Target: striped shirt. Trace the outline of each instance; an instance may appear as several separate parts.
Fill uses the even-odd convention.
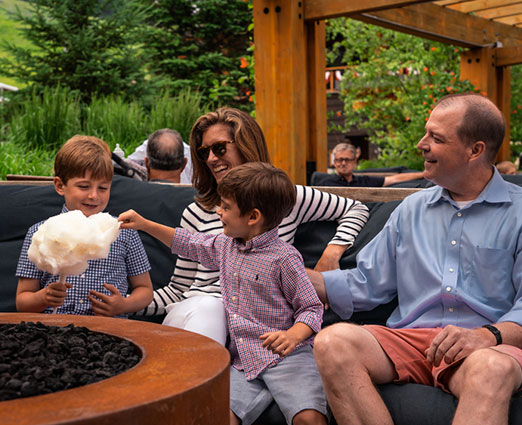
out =
[[[129,287],[127,277],[139,275],[148,272],[151,268],[144,247],[138,234],[135,230],[127,229],[122,229],[118,237],[111,245],[108,258],[104,259],[88,260],[88,267],[83,274],[75,276],[67,276],[66,282],[74,286],[68,289],[64,304],[57,309],[58,314],[93,315],[91,301],[87,298],[91,289],[107,295],[112,295],[102,284],[106,283],[114,285],[120,292],[123,297],[127,295]],[[59,275],[55,275],[39,270],[34,263],[30,261],[27,254],[33,235],[44,222],[43,220],[29,228],[23,244],[16,271],[16,276],[31,279],[39,279],[41,289],[59,280]],[[52,313],[54,308],[48,307],[42,313]],[[61,213],[67,212],[65,205]],[[121,315],[117,317],[125,317],[128,315]]]
[[[254,379],[267,368],[278,363],[282,358],[262,346],[262,341],[258,338],[265,333],[289,329],[297,322],[304,323],[316,333],[320,330],[322,322],[323,307],[306,273],[301,255],[294,247],[279,239],[276,228],[255,237],[244,244],[233,238],[224,235],[192,234],[185,229],[177,228],[173,239],[172,251],[200,262],[209,269],[220,269],[221,288],[231,340],[229,347],[233,367],[244,371],[247,380]],[[295,349],[312,344],[313,336],[296,345]]]
[[[292,243],[299,224],[316,221],[338,221],[337,231],[329,244],[352,246],[356,237],[368,219],[369,214],[366,206],[358,201],[320,191],[307,186],[296,185],[296,204],[288,216],[283,219],[278,229],[280,238],[285,242]],[[182,256],[178,256],[174,272],[168,285],[154,291],[154,298],[151,304],[145,309],[136,314],[141,315],[149,315],[164,314],[166,305],[181,301],[192,296],[205,295],[220,297],[219,270],[206,268],[197,262],[192,261]],[[191,204],[184,210],[181,221],[180,226],[192,233],[199,232],[214,235],[223,233],[222,224],[216,212],[217,207],[211,211],[206,210],[196,202]]]

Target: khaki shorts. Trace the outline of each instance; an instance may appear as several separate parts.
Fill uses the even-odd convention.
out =
[[[427,361],[425,353],[436,336],[441,332],[443,328],[401,329],[392,329],[377,325],[366,325],[362,327],[374,336],[394,365],[397,377],[393,382],[402,383],[417,383],[437,387],[449,392],[447,385],[450,378],[464,359],[447,364],[443,359],[438,367]],[[511,345],[501,344],[490,348],[510,356],[516,360],[522,368],[522,350]]]

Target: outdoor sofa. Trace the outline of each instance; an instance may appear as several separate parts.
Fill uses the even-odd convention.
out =
[[[16,283],[15,271],[19,253],[27,229],[34,223],[60,213],[64,199],[56,194],[52,185],[20,182],[2,182],[0,188],[0,235],[0,312],[15,312]],[[116,216],[131,207],[148,218],[173,226],[178,225],[183,210],[193,199],[195,192],[192,187],[147,183],[120,176],[115,176],[108,211]],[[397,425],[450,425],[456,404],[454,397],[438,389],[416,384],[389,384],[378,387]],[[354,246],[346,252],[341,261],[341,268],[354,268],[356,253],[378,233],[400,200],[388,200],[402,197],[401,190],[378,189],[327,188],[340,193],[349,193],[352,197],[363,200],[370,209],[370,219],[358,237]],[[307,266],[313,267],[335,230],[336,223],[318,222],[299,226],[294,245],[301,251]],[[156,288],[169,281],[175,259],[167,247],[145,234],[140,233],[152,267],[151,275]],[[356,313],[351,320],[358,323],[371,323],[384,324],[395,305],[394,301],[368,312]],[[277,425],[286,423],[276,403],[272,403],[255,424]],[[510,424],[522,424],[522,397],[514,396],[510,412]],[[325,311],[324,327],[340,320],[332,311]],[[405,185],[411,187],[422,186],[426,183],[421,181]],[[161,323],[161,317],[155,317],[150,319]]]

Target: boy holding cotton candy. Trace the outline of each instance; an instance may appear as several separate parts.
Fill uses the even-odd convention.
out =
[[[100,235],[112,224],[92,223],[114,219],[106,214],[101,214],[108,217],[94,216],[105,209],[109,201],[113,170],[110,149],[104,141],[94,137],[77,135],[68,140],[57,153],[54,165],[54,184],[56,192],[66,200],[61,215],[50,219],[44,229],[51,234],[34,236],[41,243],[39,247],[31,246],[33,236],[46,221],[39,222],[29,229],[23,244],[16,272],[18,283],[16,298],[17,310],[23,312],[41,312],[50,313],[57,308],[57,313],[124,317],[147,306],[152,300],[152,283],[149,275],[150,265],[138,234],[135,230],[107,231],[108,235]],[[97,252],[104,242],[111,246],[101,254]],[[44,244],[39,237],[52,241]],[[85,256],[98,259],[85,261]],[[76,237],[79,241],[76,246],[73,242]],[[80,211],[84,216],[75,213],[71,211]],[[111,238],[104,241],[99,238]],[[63,248],[69,242],[69,248]],[[61,283],[66,274],[66,281]]]

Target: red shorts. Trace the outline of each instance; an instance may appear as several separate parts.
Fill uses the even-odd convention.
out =
[[[443,360],[437,368],[427,361],[425,352],[442,328],[402,329],[392,329],[377,325],[365,325],[364,328],[374,336],[394,365],[397,377],[393,382],[402,383],[412,382],[437,387],[449,392],[447,385],[449,379],[464,359],[448,364]],[[522,349],[505,344],[489,347],[512,357],[522,366]]]

